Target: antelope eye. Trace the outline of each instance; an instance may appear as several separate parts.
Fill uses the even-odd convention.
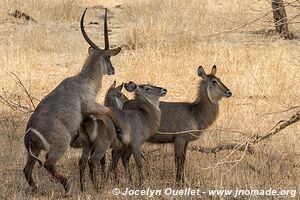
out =
[[[151,88],[148,87],[143,88],[147,91]]]
[[[218,82],[216,80],[212,80],[212,83],[215,84]]]

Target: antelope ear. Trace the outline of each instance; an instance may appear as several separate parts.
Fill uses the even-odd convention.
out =
[[[135,92],[138,88],[138,87],[134,82],[130,81],[129,83],[125,83],[124,86],[125,89],[129,92]]]
[[[119,47],[117,48],[106,50],[105,50],[107,55],[110,56],[114,56],[118,54],[121,50],[121,48]]]
[[[211,75],[215,75],[217,71],[216,65],[213,65],[211,72]]]
[[[116,86],[116,80],[115,80],[112,85],[111,85],[109,89],[114,89]]]
[[[203,67],[201,66],[200,65],[197,72],[199,77],[200,77],[205,81],[207,77],[206,73],[205,72]]]
[[[90,46],[88,50],[89,55],[92,55],[95,51],[95,49],[94,48]]]
[[[123,87],[123,84],[125,83],[123,83],[115,88],[120,91],[121,91]]]

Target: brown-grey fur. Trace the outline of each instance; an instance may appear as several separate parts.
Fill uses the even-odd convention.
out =
[[[112,107],[122,109],[126,101],[127,102],[129,100],[121,91],[123,87],[123,83],[120,85],[116,87],[116,81],[114,81],[114,82],[110,87],[107,92],[104,101],[104,105],[108,107]]]
[[[28,152],[27,162],[23,171],[30,186],[33,190],[36,190],[36,186],[32,178],[32,172],[34,165],[38,160],[41,165],[42,161],[38,159],[39,154],[41,150],[46,150],[46,159],[44,166],[50,173],[62,183],[66,192],[70,191],[70,185],[67,179],[64,175],[57,171],[55,164],[64,154],[72,141],[77,136],[81,121],[86,114],[92,112],[110,113],[109,109],[96,103],[96,97],[98,92],[101,87],[102,80],[102,76],[106,74],[110,75],[114,74],[114,68],[111,63],[109,57],[119,53],[120,48],[108,50],[108,49],[103,50],[96,46],[87,36],[82,25],[86,9],[81,18],[81,24],[82,32],[86,40],[91,46],[89,49],[89,55],[79,74],[65,79],[50,93],[41,101],[30,118],[27,125],[24,140],[25,146]],[[105,13],[105,24],[107,18]]]
[[[96,189],[98,189],[97,183],[97,177],[95,173],[96,162],[100,160],[102,177],[104,177],[105,163],[105,153],[108,148],[121,148],[122,144],[116,137],[115,128],[113,123],[111,119],[108,115],[104,115],[100,113],[90,115],[83,120],[80,131],[80,135],[79,139],[83,149],[81,157],[79,161],[80,177],[80,185],[81,191],[85,190],[84,184],[85,180],[84,174],[87,162],[89,165],[89,172],[92,182]]]
[[[115,172],[117,161],[127,148],[131,149],[136,162],[139,175],[139,182],[143,183],[142,160],[140,148],[141,145],[156,132],[160,124],[160,119],[159,98],[167,93],[166,89],[149,85],[137,85],[132,82],[130,82],[124,86],[131,92],[135,92],[135,98],[129,101],[136,105],[134,110],[122,110],[118,108],[111,108],[114,116],[118,124],[122,130],[122,146],[110,145],[110,143],[116,140],[116,134],[113,134],[110,130],[110,135],[108,137],[106,123],[101,119],[103,114],[91,113],[93,117],[89,117],[90,125],[86,124],[81,125],[86,128],[85,129],[83,134],[88,135],[90,139],[90,141],[86,143],[87,147],[83,149],[95,149],[89,161],[90,169],[92,172],[97,161],[101,160],[106,151],[110,146],[113,150],[112,157],[111,171]],[[84,171],[90,152],[89,150],[84,150],[80,161],[81,179],[81,189],[84,189],[82,175]],[[93,132],[91,120],[93,120],[98,123],[97,127],[97,136],[91,136],[96,133]],[[92,179],[95,185],[97,181]],[[95,179],[94,175],[90,176]],[[88,119],[83,121],[88,122]],[[93,127],[96,127],[95,123]],[[83,136],[82,138],[87,138]]]
[[[203,79],[200,81],[198,93],[196,100],[192,103],[186,102],[160,102],[161,116],[161,123],[158,132],[166,132],[166,134],[157,133],[147,140],[148,142],[155,143],[174,143],[175,160],[176,170],[176,183],[184,183],[184,166],[187,147],[189,142],[198,139],[202,132],[193,132],[192,134],[186,133],[177,134],[176,132],[191,130],[202,130],[207,128],[216,120],[219,113],[219,105],[218,103],[222,97],[230,97],[232,92],[223,84],[219,78],[215,76],[216,70],[214,65],[210,74],[206,74],[201,65],[198,69],[198,76]],[[129,149],[122,157],[123,164],[125,168],[128,168],[128,164],[131,153]],[[135,109],[135,105],[129,101],[124,104],[124,109]],[[130,174],[128,172],[127,174],[131,180]],[[124,99],[117,101],[126,101]],[[176,134],[169,134],[174,133]]]

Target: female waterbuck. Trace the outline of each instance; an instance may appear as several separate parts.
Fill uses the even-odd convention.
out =
[[[46,160],[43,167],[62,183],[66,192],[70,191],[70,185],[67,179],[64,175],[57,171],[55,165],[66,151],[71,143],[78,134],[81,121],[86,114],[91,112],[110,113],[109,109],[96,103],[96,97],[102,82],[102,76],[106,74],[111,75],[115,72],[110,60],[110,56],[115,56],[120,52],[120,48],[113,49],[109,49],[107,25],[107,12],[105,12],[104,29],[105,47],[104,51],[95,45],[88,37],[84,29],[83,23],[86,9],[81,18],[80,26],[83,36],[89,45],[89,55],[79,74],[65,79],[50,93],[41,101],[30,118],[27,125],[24,140],[25,146],[28,152],[27,162],[23,171],[30,186],[33,190],[36,190],[36,185],[32,178],[32,170],[37,160],[41,165],[43,163],[38,157],[41,150],[46,150]]]
[[[119,109],[123,109],[124,104],[129,100],[122,92],[123,85],[124,85],[123,83],[120,85],[116,87],[116,82],[115,80],[108,90],[105,97],[104,101],[104,105],[108,107],[119,108]]]
[[[195,101],[191,103],[185,102],[160,102],[161,116],[161,123],[157,133],[147,140],[148,142],[155,143],[174,143],[176,171],[176,183],[184,183],[184,166],[187,147],[189,142],[197,139],[202,132],[201,131],[189,133],[188,130],[202,130],[208,128],[217,118],[219,111],[219,101],[224,97],[229,97],[232,95],[231,91],[227,88],[216,75],[217,67],[214,64],[210,74],[206,74],[202,66],[198,67],[198,76],[202,79],[199,86],[198,95]],[[126,172],[128,172],[128,164],[131,153],[129,148],[122,157],[123,164],[125,168]],[[126,98],[121,95],[115,96],[110,96],[107,93],[107,98],[110,97],[110,102],[116,101],[121,102],[126,101]],[[134,109],[137,107],[128,100],[124,105],[123,109]],[[163,134],[158,132],[165,132],[168,134]],[[127,173],[131,181],[130,173]],[[119,92],[115,88],[114,92]],[[185,132],[179,134],[176,132],[181,132]]]
[[[140,146],[149,138],[154,134],[159,127],[161,114],[159,107],[159,98],[166,95],[167,89],[146,84],[144,85],[137,85],[132,82],[130,82],[124,85],[129,92],[134,92],[135,96],[134,100],[128,100],[137,108],[134,110],[122,110],[118,108],[111,108],[117,122],[120,126],[122,130],[122,145],[118,145],[119,140],[114,132],[113,126],[108,117],[103,117],[103,114],[92,113],[84,120],[80,134],[81,138],[86,142],[83,142],[83,152],[79,163],[80,165],[80,176],[81,190],[84,190],[84,172],[87,161],[89,161],[90,172],[93,184],[97,183],[94,173],[94,167],[96,163],[103,158],[106,151],[110,146],[113,150],[112,157],[112,164],[111,168],[114,172],[116,168],[116,162],[127,148],[131,149],[136,162],[139,175],[139,183],[143,183],[142,160]]]

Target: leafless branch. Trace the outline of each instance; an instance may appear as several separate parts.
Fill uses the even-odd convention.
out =
[[[245,141],[247,142],[242,143],[239,145],[224,158],[221,159],[221,160],[214,164],[210,166],[203,168],[204,169],[214,169],[218,166],[224,164],[233,164],[233,165],[227,172],[229,171],[241,161],[245,156],[247,152],[247,150],[249,146],[249,141]],[[237,151],[244,146],[245,144],[244,152],[243,150],[243,154],[239,159],[233,160],[229,160],[230,157]]]
[[[254,148],[252,146],[248,146],[245,144],[241,144],[243,145],[236,143],[228,143],[224,144],[221,144],[211,148],[209,147],[201,147],[203,146],[192,147],[192,150],[201,152],[202,153],[212,153],[216,154],[217,153],[224,150],[232,150],[245,151],[250,154],[254,154],[255,152]]]
[[[34,105],[33,99],[38,100],[39,102],[39,100],[31,95],[26,88],[19,78],[15,73],[11,72],[11,73],[17,80],[17,84],[19,84],[22,89],[26,94],[29,99],[31,104],[34,109],[36,108],[35,103]]]
[[[0,94],[0,102],[9,107],[13,110],[15,111],[18,110],[24,113],[34,112],[33,111],[30,107],[28,107],[23,105],[22,106],[20,102],[16,103],[12,101],[8,100],[2,96]]]
[[[269,19],[271,23],[271,18],[267,16],[276,11],[278,11],[282,8],[289,7],[300,7],[299,1],[297,0],[293,1],[288,3],[284,3],[284,5],[282,5],[282,7],[275,8],[268,12],[264,13],[260,10],[255,9],[251,7],[249,8],[252,10],[260,13],[261,16],[258,17],[237,27],[227,31],[217,33],[204,36],[201,37],[212,37],[226,34],[230,33],[235,32],[247,26],[252,26],[250,25],[265,18]],[[275,26],[277,26],[287,24],[287,22],[276,21]],[[288,21],[291,21],[300,16],[298,14],[294,16]]]
[[[299,121],[300,119],[300,111],[299,111],[289,119],[287,120],[282,120],[277,123],[269,132],[264,135],[252,135],[256,137],[255,138],[251,143],[255,144],[276,134],[282,130],[283,129]]]
[[[298,106],[293,106],[287,109],[281,111],[269,112],[262,115],[266,115],[277,114],[287,112],[291,110],[293,110],[297,108],[300,108],[300,105],[296,105]]]
[[[25,101],[28,105],[22,105],[21,100],[21,95],[19,95],[17,96],[17,100],[12,101],[2,95],[0,95],[0,102],[9,107],[13,110],[15,111],[17,110],[23,113],[28,113],[33,112],[36,107],[34,103],[34,101],[38,101],[39,102],[40,100],[34,97],[30,94],[28,90],[24,85],[20,79],[16,74],[11,72],[11,73],[14,77],[16,80],[16,82],[18,85],[22,90],[26,94],[27,98]],[[7,93],[2,89],[3,90],[3,94]]]

